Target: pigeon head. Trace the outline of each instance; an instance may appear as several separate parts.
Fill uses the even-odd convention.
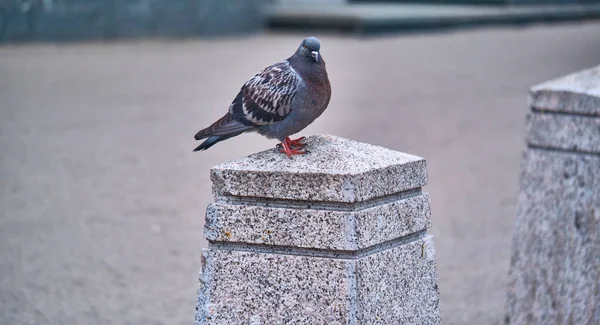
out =
[[[315,37],[309,37],[304,39],[295,54],[306,60],[307,59],[318,63],[320,59],[320,41]]]

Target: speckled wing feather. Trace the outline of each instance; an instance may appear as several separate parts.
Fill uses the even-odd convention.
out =
[[[275,123],[280,121],[290,113],[292,99],[295,95],[302,78],[294,70],[286,60],[267,67],[245,83],[229,108],[229,114],[235,120],[247,126],[261,126]]]

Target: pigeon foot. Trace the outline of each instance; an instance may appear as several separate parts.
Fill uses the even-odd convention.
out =
[[[287,136],[284,140],[292,149],[297,148],[303,148],[307,145],[304,143],[302,143],[303,140],[307,138],[306,137],[302,137],[294,140],[292,140],[288,137]],[[282,143],[279,143],[275,146],[279,149],[282,149],[283,147]]]
[[[300,155],[305,154],[308,152],[296,147],[294,148],[292,148],[288,143],[288,141],[283,140],[285,141],[280,144],[284,147],[281,150],[280,148],[280,152],[285,153],[288,158],[291,158],[292,155]]]
[[[301,137],[297,139],[293,140],[292,140],[288,137],[287,136],[285,140],[286,140],[290,146],[291,147],[295,147],[302,148],[306,146],[306,144],[302,142],[302,141],[306,139],[306,137]]]
[[[302,143],[303,140],[307,138],[305,137],[301,137],[295,140],[293,140],[288,137],[282,140],[287,143],[292,149],[301,149],[305,147],[306,147],[306,143]],[[277,149],[282,149],[283,147],[283,142],[277,144]]]

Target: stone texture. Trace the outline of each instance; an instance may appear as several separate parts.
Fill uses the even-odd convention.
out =
[[[279,207],[218,203],[212,204],[207,208],[205,228],[205,237],[210,241],[238,242],[337,250],[357,250],[378,244],[424,230],[431,225],[431,212],[428,194],[420,194],[414,196],[354,211],[339,211],[328,209],[319,209],[319,204],[314,204],[310,208],[300,209],[292,207]]]
[[[213,190],[217,197],[224,196],[258,197],[272,199],[319,201],[354,203],[422,187],[427,183],[426,163],[423,158],[372,145],[328,135],[319,135],[306,138],[308,154],[295,156],[290,160],[275,149],[268,150],[243,158],[216,166],[211,171]]]
[[[204,251],[203,269],[200,280],[199,299],[195,324],[440,324],[439,309],[439,298],[435,268],[435,257],[432,238],[428,236],[407,244],[357,259],[336,259],[291,255],[282,255],[257,252],[244,252],[210,249]]]
[[[578,115],[551,114],[534,112],[528,115],[527,122],[527,136],[526,141],[530,145],[548,148],[587,152],[593,152],[600,153],[600,117],[593,117]]]
[[[532,87],[530,97],[531,107],[538,110],[544,110],[579,114],[596,115],[600,115],[600,65],[593,68],[581,71],[540,84],[536,86]]]
[[[521,182],[522,189],[518,201],[517,219],[513,241],[513,252],[509,279],[506,324],[600,324],[600,186],[600,157],[588,155],[577,156],[567,153],[530,150],[525,154]]]
[[[532,112],[527,121],[527,142],[529,146],[523,157],[518,203],[507,297],[506,324],[565,324],[600,324],[600,120],[598,116],[600,93],[598,67],[552,81],[533,88]]]
[[[349,316],[354,304],[351,293],[353,281],[352,266],[354,262],[350,260],[318,258],[314,257],[218,250],[211,249],[203,251],[204,256],[203,267],[200,279],[199,297],[195,324],[347,324]]]
[[[429,325],[441,323],[439,311],[439,299],[435,259],[435,254],[432,236],[427,236],[421,240],[365,257],[356,261],[357,313],[357,324],[412,324]]]
[[[338,137],[318,135],[306,139],[308,154],[289,159],[275,149],[265,151],[214,167],[211,174],[216,201],[207,207],[205,232],[210,247],[204,251],[195,324],[440,324],[439,297],[433,239],[425,231],[432,225],[429,195],[420,190],[427,180],[426,163],[422,158]]]

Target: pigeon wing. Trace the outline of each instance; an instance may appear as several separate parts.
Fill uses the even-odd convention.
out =
[[[233,119],[247,126],[262,126],[276,123],[282,120],[290,113],[292,100],[296,94],[302,79],[290,65],[288,61],[286,60],[267,67],[245,83],[229,108],[229,113]]]

